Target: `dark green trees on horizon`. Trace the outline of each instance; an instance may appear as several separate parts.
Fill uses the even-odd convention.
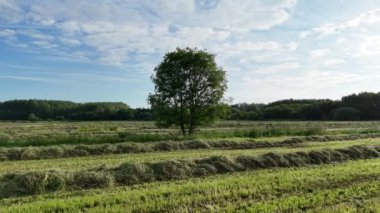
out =
[[[150,109],[139,108],[133,109],[126,104],[121,102],[103,102],[77,103],[69,101],[47,100],[15,100],[0,102],[0,120],[28,120],[32,121],[43,120],[60,120],[83,121],[112,120],[152,120],[153,116]]]
[[[211,123],[225,113],[225,106],[222,102],[224,93],[227,88],[226,81],[225,72],[222,68],[218,67],[215,61],[215,55],[203,50],[188,48],[183,49],[177,48],[175,51],[167,53],[164,57],[163,61],[155,68],[152,80],[155,85],[155,89],[154,94],[149,95],[148,100],[155,114],[157,125],[163,127],[169,127],[173,125],[179,126],[183,135],[192,135],[197,126]]]

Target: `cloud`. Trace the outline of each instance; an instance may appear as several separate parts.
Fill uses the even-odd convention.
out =
[[[229,94],[241,101],[269,101],[286,98],[326,97],[326,94],[336,97],[348,93],[346,84],[350,85],[350,91],[359,88],[378,88],[378,69],[373,69],[370,73],[368,67],[377,67],[380,50],[380,8],[376,8],[374,3],[359,3],[344,3],[351,8],[344,10],[326,0],[316,4],[315,11],[324,11],[321,16],[303,8],[311,3],[305,1],[299,4],[294,0],[182,0],[173,1],[161,0],[113,0],[109,1],[89,0],[42,1],[38,0],[0,0],[0,42],[26,54],[32,53],[37,60],[48,62],[48,66],[58,63],[71,63],[82,67],[106,67],[104,75],[94,76],[87,74],[81,75],[80,72],[101,73],[92,68],[84,72],[77,68],[78,75],[65,75],[52,77],[72,80],[121,82],[125,76],[119,76],[111,71],[131,74],[143,82],[149,82],[148,77],[167,51],[171,51],[178,47],[198,47],[216,54],[217,63],[228,71]],[[256,91],[253,93],[244,93],[240,91]],[[365,77],[369,72],[372,78]],[[20,77],[29,77],[23,73]]]
[[[316,27],[309,31],[303,31],[299,33],[300,38],[305,38],[309,36],[313,36],[322,37],[336,34],[340,34],[344,31],[350,30],[351,29],[363,27],[376,25],[380,23],[380,8],[375,8],[377,9],[370,10],[360,14],[356,17],[341,22],[333,23],[327,23],[320,26]]]
[[[18,31],[17,32],[17,33],[23,35],[27,36],[32,39],[37,40],[51,41],[55,39],[54,38],[52,35],[48,35],[35,30],[20,30]]]
[[[214,51],[219,54],[221,59],[224,60],[230,59],[234,59],[238,58],[241,63],[261,62],[272,59],[277,56],[295,51],[299,45],[295,42],[282,43],[273,41],[253,42],[249,41],[240,41],[235,43],[226,43],[218,45],[214,47]]]
[[[62,38],[60,39],[63,44],[67,46],[77,46],[81,45],[81,41],[74,39],[66,38]]]
[[[78,22],[74,20],[70,20],[68,21],[64,21],[56,24],[56,27],[64,33],[74,34],[80,31],[81,29]]]
[[[17,80],[28,81],[45,82],[51,82],[51,79],[44,78],[38,77],[22,76],[16,76],[4,75],[0,75],[0,79],[6,79]]]
[[[52,49],[58,47],[58,45],[57,44],[53,44],[47,41],[33,41],[32,43],[36,46],[37,46],[41,48],[48,49]]]
[[[380,36],[368,36],[364,37],[359,45],[358,52],[357,51],[354,55],[358,57],[377,56],[375,55],[379,56],[380,54]]]
[[[320,57],[324,56],[330,52],[330,49],[326,48],[322,48],[324,49],[319,49],[313,50],[309,52],[310,56],[314,58],[319,57]]]
[[[282,23],[288,19],[292,10],[296,4],[296,0],[282,0],[266,1],[254,0],[250,1],[240,0],[211,0],[207,1],[203,0],[197,0],[193,1],[185,0],[180,0],[175,3],[165,1],[165,0],[157,1],[155,3],[147,7],[157,12],[158,16],[166,21],[170,20],[174,24],[179,24],[191,26],[214,27],[220,29],[236,31],[265,30]],[[185,17],[192,17],[190,18],[183,18]]]
[[[325,60],[322,64],[322,65],[327,67],[332,66],[338,65],[340,64],[344,64],[347,62],[343,59],[329,59]]]
[[[298,34],[301,39],[300,43],[308,47],[304,49],[309,51],[310,60],[305,59],[305,60],[309,67],[316,68],[320,66],[326,69],[331,67],[343,69],[347,69],[343,72],[352,73],[357,73],[361,70],[366,70],[363,66],[373,65],[377,63],[377,59],[380,55],[380,8],[372,8],[368,10],[339,21],[330,22],[325,22],[324,24],[314,27],[310,30],[304,30]],[[309,50],[308,49],[319,47],[319,49]],[[345,64],[347,66],[337,66]]]
[[[240,0],[213,0],[209,1],[201,0],[179,0],[171,3],[165,0],[149,1],[87,1],[78,2],[73,0],[61,1],[39,1],[35,0],[23,1],[0,0],[0,11],[5,10],[12,12],[0,13],[0,17],[11,23],[27,24],[36,28],[28,30],[15,30],[14,37],[20,41],[22,36],[29,37],[26,45],[31,44],[48,49],[56,48],[55,51],[64,54],[68,54],[79,46],[93,50],[94,58],[103,63],[120,66],[125,65],[130,58],[140,54],[162,54],[179,46],[193,46],[211,49],[211,51],[219,45],[229,43],[237,35],[247,34],[254,30],[267,30],[288,20],[296,4],[296,0],[278,0],[268,1],[254,0],[250,1]],[[297,48],[293,42],[289,48]]]
[[[266,66],[268,67],[258,69],[253,72],[256,74],[271,74],[285,71],[294,70],[298,69],[300,67],[298,63],[294,62],[286,62],[288,63],[277,64],[279,65]]]
[[[17,33],[13,30],[7,29],[3,30],[0,30],[0,37],[9,37],[17,35],[15,34]]]
[[[358,27],[362,25],[371,25],[380,23],[380,8],[376,8],[378,9],[371,10],[367,12],[361,14],[357,17],[349,20],[343,25],[345,28],[352,27]]]
[[[19,22],[23,20],[22,10],[19,7],[15,1],[11,0],[0,0],[0,21],[3,20],[4,20],[11,23],[15,23]]]

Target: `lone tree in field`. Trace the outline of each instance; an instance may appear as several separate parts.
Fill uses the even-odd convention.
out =
[[[148,100],[156,114],[157,121],[156,124],[162,127],[169,127],[173,125],[179,126],[183,135],[192,135],[197,126],[211,123],[221,116],[225,113],[225,106],[222,102],[223,95],[227,87],[226,82],[225,71],[217,66],[215,62],[215,55],[202,50],[187,48],[183,49],[177,48],[174,52],[170,52],[165,55],[163,61],[156,67],[152,76],[152,80],[155,85],[155,93],[149,95]]]

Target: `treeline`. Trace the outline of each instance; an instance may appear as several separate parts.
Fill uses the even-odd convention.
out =
[[[362,93],[349,95],[344,97],[340,100],[335,101],[326,99],[293,100],[293,99],[277,101],[269,104],[249,104],[245,103],[232,105],[231,104],[228,119],[235,120],[338,120],[342,121],[357,120],[380,120],[380,93],[374,93],[364,92]]]
[[[117,102],[76,103],[68,101],[37,100],[13,100],[11,101],[7,101],[0,103],[0,120],[62,120],[85,121],[108,120],[153,120],[153,115],[151,110],[142,108],[133,109],[123,103]]]
[[[318,99],[298,100],[291,99],[278,101],[267,104],[244,103],[231,105],[225,119],[234,120],[339,120],[343,121],[347,120],[380,120],[380,93],[374,93],[364,92],[362,93],[349,95],[344,97],[340,100]],[[13,100],[11,101],[0,102],[0,120],[61,120],[84,121],[109,120],[154,120],[154,114],[151,109],[143,108],[138,108],[134,109],[123,103],[119,102],[76,103],[68,101],[34,100]]]

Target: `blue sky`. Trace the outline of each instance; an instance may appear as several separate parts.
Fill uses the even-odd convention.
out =
[[[147,107],[146,98],[153,88],[150,78],[154,68],[161,60],[165,52],[171,51],[178,47],[194,47],[203,48],[217,55],[217,63],[227,71],[229,88],[225,97],[232,97],[234,103],[245,102],[268,102],[289,98],[327,98],[338,99],[344,95],[364,91],[380,92],[380,1],[374,0],[202,0],[145,0],[27,0],[0,0],[0,100],[19,99],[49,99],[70,100],[79,102],[100,101],[122,101],[133,107]]]

